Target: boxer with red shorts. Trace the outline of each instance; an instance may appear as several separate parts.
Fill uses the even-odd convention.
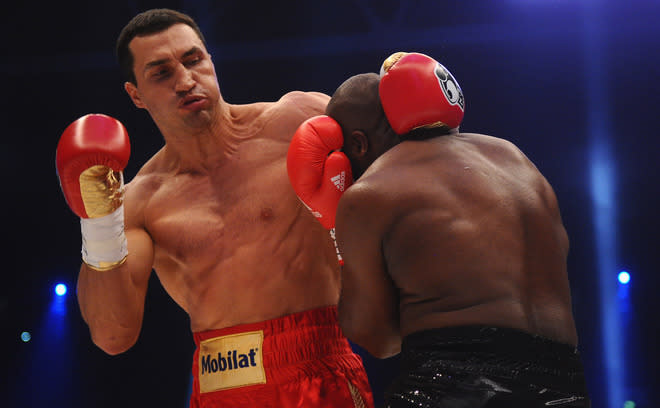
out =
[[[242,407],[246,406],[263,407],[373,407],[373,401],[367,377],[360,357],[353,352],[337,323],[336,307],[326,307],[290,315],[258,323],[241,325],[223,329],[194,333],[196,348],[193,363],[193,389],[191,400],[191,408],[218,407]]]
[[[339,329],[335,311],[340,291],[340,268],[332,238],[297,198],[287,177],[286,156],[293,133],[304,120],[322,113],[330,97],[318,92],[290,91],[275,101],[231,105],[222,98],[212,57],[200,29],[191,17],[170,9],[150,9],[135,16],[122,30],[116,43],[120,68],[126,79],[124,88],[134,105],[149,112],[165,143],[124,186],[123,172],[131,155],[128,131],[118,119],[102,114],[85,115],[64,129],[56,153],[57,172],[66,201],[81,221],[82,257],[77,290],[79,306],[94,343],[110,355],[121,354],[136,344],[142,327],[147,290],[153,271],[169,296],[186,312],[199,347],[195,362],[196,383],[193,406],[213,405],[335,407],[373,406],[364,369]]]

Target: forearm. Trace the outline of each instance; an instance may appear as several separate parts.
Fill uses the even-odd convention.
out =
[[[108,354],[117,354],[131,347],[137,339],[141,327],[147,283],[153,261],[153,245],[143,226],[128,221],[138,219],[135,209],[125,210],[125,191],[122,172],[130,157],[130,144],[126,129],[118,120],[102,114],[90,114],[79,118],[66,128],[59,141],[56,156],[57,173],[64,196],[72,211],[80,217],[83,262],[78,279],[78,297],[83,318],[89,326],[93,341]],[[129,257],[129,246],[132,253]]]
[[[132,277],[126,264],[118,268],[103,272],[94,270],[83,263],[79,274],[77,292],[82,317],[88,325],[93,342],[107,353],[112,355],[124,352],[134,345],[139,335],[142,323],[146,288],[140,283],[136,283]]]

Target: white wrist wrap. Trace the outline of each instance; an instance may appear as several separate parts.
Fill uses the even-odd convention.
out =
[[[122,264],[126,259],[128,253],[127,248],[127,243],[124,231],[124,208],[123,204],[113,212],[108,215],[96,218],[81,218],[82,248],[82,258],[85,263],[93,269],[100,270],[109,270]]]

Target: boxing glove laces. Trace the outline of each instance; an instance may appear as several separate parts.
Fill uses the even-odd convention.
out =
[[[341,264],[342,260],[336,244],[334,227],[338,202],[344,192],[353,182],[350,162],[344,153],[339,151],[343,144],[343,137],[341,128],[335,120],[325,115],[320,115],[308,119],[300,125],[292,138],[287,155],[287,172],[295,193],[303,203],[329,232],[335,243],[338,258]]]

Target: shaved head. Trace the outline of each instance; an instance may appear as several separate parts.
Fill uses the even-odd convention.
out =
[[[374,73],[367,73],[353,76],[340,85],[331,98],[326,109],[326,113],[347,128],[372,128],[383,114],[378,92],[379,76]]]
[[[380,76],[375,73],[366,73],[353,76],[340,85],[333,95],[326,108],[326,114],[336,120],[341,127],[344,138],[344,145],[342,150],[350,160],[354,179],[359,178],[370,164],[383,153],[400,141],[390,126],[385,115],[380,101],[379,92]]]

